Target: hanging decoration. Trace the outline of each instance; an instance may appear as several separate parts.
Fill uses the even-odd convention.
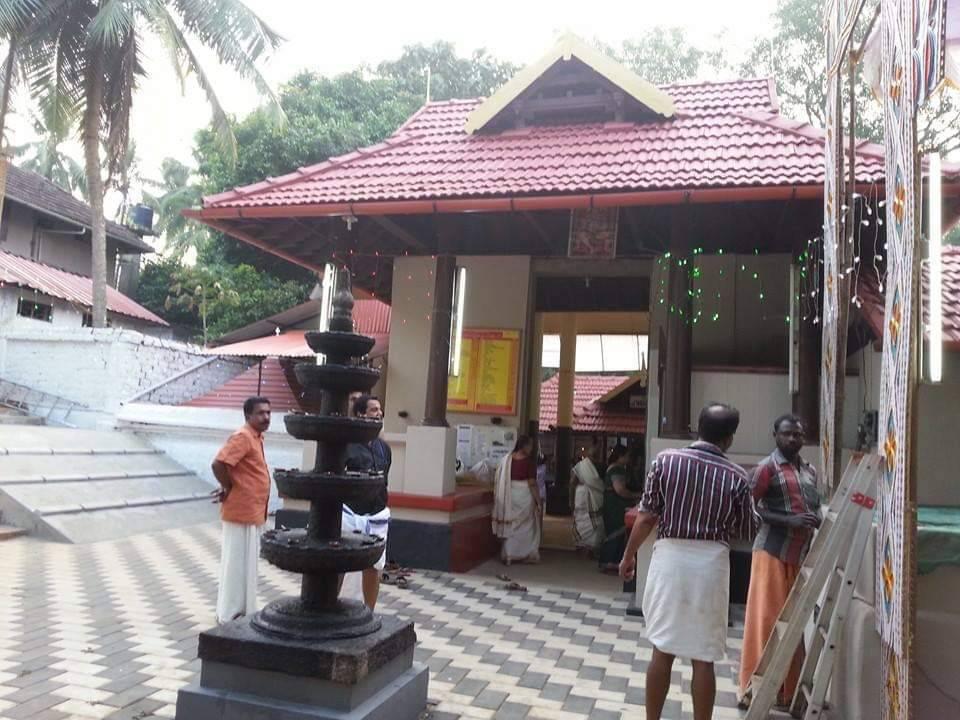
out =
[[[912,48],[913,83],[915,91],[913,105],[914,109],[920,109],[927,100],[937,91],[944,79],[946,34],[947,0],[918,0],[915,4],[913,23],[914,30]]]

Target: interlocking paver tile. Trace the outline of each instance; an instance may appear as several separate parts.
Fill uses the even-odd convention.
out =
[[[68,546],[27,537],[5,542],[0,557],[0,574],[8,587],[0,603],[0,720],[135,719],[173,717],[177,690],[198,677],[197,634],[213,624],[219,556],[219,528],[211,524],[84,546]],[[642,717],[644,674],[652,653],[640,618],[626,617],[626,600],[532,586],[525,594],[505,591],[502,581],[418,570],[408,590],[383,587],[378,612],[416,620],[419,643],[414,655],[431,670],[429,720],[464,718],[595,720]],[[731,629],[727,660],[717,664],[717,718],[735,719],[736,667],[742,635],[739,627]],[[679,720],[689,715],[689,664],[676,663],[663,720]],[[261,600],[297,593],[300,579],[261,562]]]

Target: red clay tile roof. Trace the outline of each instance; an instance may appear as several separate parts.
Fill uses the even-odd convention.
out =
[[[225,407],[240,407],[247,398],[257,395],[269,398],[272,410],[278,413],[305,410],[299,399],[299,391],[292,388],[290,377],[277,358],[265,358],[262,363],[262,372],[259,362],[221,386],[201,396],[182,404],[187,406],[220,408]]]
[[[630,376],[616,375],[596,375],[579,373],[575,375],[574,386],[574,411],[573,428],[575,432],[606,434],[644,434],[646,427],[645,411],[627,412],[616,411],[596,401],[625,382]],[[540,409],[539,426],[543,432],[557,425],[557,406],[559,386],[559,375],[555,375],[542,383],[540,391]]]
[[[960,246],[944,246],[942,254],[943,280],[942,304],[943,310],[943,334],[944,344],[948,349],[960,351]],[[885,325],[885,298],[878,288],[875,280],[869,276],[864,276],[858,284],[857,293],[863,302],[859,312],[875,337],[882,339]],[[924,265],[923,274],[924,324],[929,321],[929,315],[927,281],[927,269]]]
[[[92,304],[92,280],[88,277],[76,274],[6,252],[0,250],[0,288],[4,283],[32,289],[44,294],[79,305],[88,310]],[[107,286],[107,308],[109,312],[145,321],[160,326],[168,326],[167,322],[116,290]]]
[[[238,208],[316,205],[336,203],[520,196],[552,194],[823,185],[823,134],[809,126],[780,119],[769,79],[751,79],[728,82],[665,86],[679,110],[674,118],[646,123],[602,123],[530,127],[493,134],[465,134],[465,119],[481,100],[454,100],[427,104],[385,142],[279,177],[203,199],[205,208]],[[871,154],[863,157],[856,166],[861,182],[883,182],[884,161]]]

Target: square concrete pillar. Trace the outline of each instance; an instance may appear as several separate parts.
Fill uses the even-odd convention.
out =
[[[447,427],[412,426],[407,428],[402,492],[406,494],[433,496],[444,496],[455,492],[456,457],[456,429]]]

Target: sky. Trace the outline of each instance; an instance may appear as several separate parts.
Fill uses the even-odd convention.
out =
[[[406,45],[447,40],[463,55],[483,46],[495,56],[522,65],[534,60],[547,50],[560,33],[568,31],[615,46],[653,26],[679,26],[686,31],[690,44],[713,43],[719,33],[732,55],[747,47],[755,36],[767,30],[777,0],[737,0],[736,4],[711,0],[677,0],[655,3],[650,0],[593,0],[589,1],[493,0],[471,3],[442,0],[357,0],[341,3],[312,0],[247,0],[247,4],[287,40],[260,68],[274,89],[302,68],[333,74],[397,57]],[[169,155],[192,165],[193,134],[209,122],[209,109],[194,79],[189,81],[184,95],[158,45],[145,47],[147,76],[136,97],[131,129],[140,158],[142,174],[158,178],[161,160]],[[226,111],[241,117],[258,105],[259,99],[252,87],[201,51],[200,56],[213,79]],[[31,139],[23,111],[23,98],[15,99],[19,118],[11,124],[13,145]],[[77,158],[82,158],[79,148],[69,147]]]

